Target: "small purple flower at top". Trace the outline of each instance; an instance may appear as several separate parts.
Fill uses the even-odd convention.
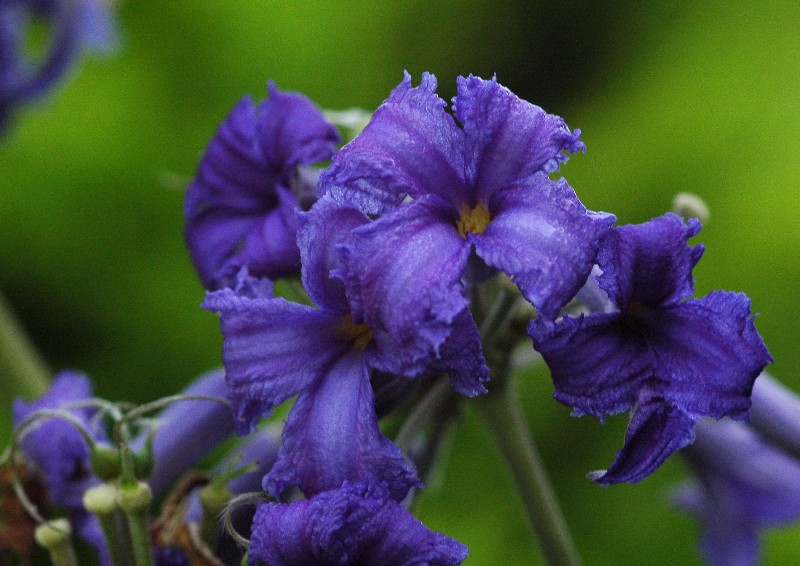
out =
[[[399,448],[383,435],[378,427],[369,372],[377,358],[406,355],[402,352],[385,352],[372,329],[359,319],[345,292],[336,245],[348,241],[353,228],[366,224],[370,220],[356,209],[341,207],[323,199],[314,206],[314,212],[302,214],[298,241],[302,256],[302,278],[305,289],[318,308],[271,297],[269,286],[241,273],[235,289],[228,288],[207,294],[203,307],[220,313],[223,342],[223,359],[240,432],[249,432],[261,417],[290,397],[299,395],[289,415],[283,434],[284,443],[275,466],[264,480],[264,489],[277,498],[288,486],[297,485],[307,496],[340,486],[344,480],[359,481],[370,473],[387,482],[394,498],[401,500],[411,487],[419,484],[413,466],[404,459]]]
[[[0,133],[8,121],[13,110],[17,107],[40,98],[53,89],[74,64],[83,50],[110,51],[117,43],[116,27],[109,5],[102,0],[3,0],[0,4]],[[28,53],[30,28],[37,19],[43,21],[48,27],[47,45],[41,58],[34,58]]]
[[[643,224],[617,227],[608,235],[597,258],[602,273],[596,281],[607,294],[613,307],[609,312],[598,312],[576,318],[565,317],[552,328],[536,320],[528,328],[534,344],[550,368],[555,388],[554,397],[563,404],[574,407],[576,415],[587,413],[599,418],[632,409],[624,446],[609,469],[589,475],[598,483],[637,482],[653,472],[671,453],[693,442],[695,420],[701,416],[747,418],[753,381],[771,358],[753,323],[749,299],[742,293],[715,291],[701,299],[690,299],[693,289],[692,269],[702,256],[703,246],[689,247],[687,241],[701,230],[698,220],[685,224],[679,217],[669,214]]]
[[[339,134],[310,100],[300,94],[281,92],[271,81],[268,86],[269,98],[256,104],[248,95],[238,103],[220,126],[201,160],[196,177],[188,188],[185,204],[185,235],[191,258],[205,287],[214,290],[235,283],[237,272],[245,266],[254,277],[274,278],[300,273],[300,256],[296,242],[297,220],[294,211],[311,205],[307,202],[300,203],[298,198],[316,197],[316,172],[304,167],[329,159],[340,139]]]
[[[678,487],[675,498],[677,505],[696,516],[701,526],[701,549],[708,562],[716,566],[756,566],[759,562],[759,533],[766,528],[784,525],[800,519],[800,459],[782,449],[782,444],[774,444],[756,426],[726,420],[718,422],[704,419],[697,423],[696,441],[682,452],[696,478]],[[800,439],[796,434],[800,428],[800,413],[796,412],[800,399],[773,380],[762,374],[754,385],[752,411],[767,415],[772,424],[782,420],[789,434],[782,433],[782,437],[796,447]]]
[[[251,565],[268,564],[272,566],[329,566],[350,565],[371,566],[456,566],[466,559],[468,550],[466,546],[440,533],[430,531],[400,504],[393,500],[386,485],[367,477],[363,482],[345,482],[341,487],[320,493],[309,499],[289,504],[266,503],[259,506],[253,521],[249,559]]]
[[[354,299],[364,303],[364,320],[374,328],[392,328],[402,347],[414,350],[438,349],[450,334],[475,334],[474,324],[462,324],[459,315],[469,306],[463,281],[473,249],[485,264],[507,273],[544,317],[552,318],[577,293],[593,266],[600,238],[615,220],[612,215],[588,212],[565,180],[553,181],[547,176],[568,158],[565,153],[583,150],[578,131],[570,132],[563,120],[521,99],[495,81],[472,77],[458,79],[458,93],[453,102],[454,117],[445,110],[445,102],[436,95],[436,77],[425,72],[418,87],[412,88],[409,74],[378,109],[362,133],[333,157],[331,165],[320,177],[320,193],[380,218],[358,230],[345,259],[354,276],[349,286]]]

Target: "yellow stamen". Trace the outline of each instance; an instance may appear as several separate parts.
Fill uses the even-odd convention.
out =
[[[482,234],[490,222],[491,218],[488,209],[482,203],[478,203],[472,210],[464,203],[462,203],[459,212],[459,220],[455,223],[461,237],[466,239],[467,233],[478,234]]]
[[[354,323],[350,314],[344,315],[338,327],[338,332],[345,341],[352,342],[355,349],[360,351],[366,348],[366,347],[372,339],[373,335],[371,328],[366,323]]]

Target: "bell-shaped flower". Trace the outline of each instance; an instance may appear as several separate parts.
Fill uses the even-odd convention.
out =
[[[587,413],[599,418],[631,409],[632,413],[624,446],[609,469],[590,475],[597,483],[637,482],[655,470],[671,453],[693,442],[695,422],[700,416],[747,418],[753,382],[771,358],[753,323],[749,299],[742,293],[715,291],[701,299],[689,298],[693,291],[692,269],[702,256],[703,246],[688,247],[687,240],[698,233],[701,225],[696,220],[687,224],[672,213],[640,225],[616,227],[607,237],[597,259],[602,274],[596,280],[615,308],[574,318],[565,316],[552,327],[535,320],[528,329],[535,345],[550,368],[555,388],[554,397],[580,414]]]
[[[240,269],[245,266],[253,276],[273,278],[300,273],[300,255],[296,242],[297,221],[295,213],[301,205],[298,199],[303,195],[316,196],[316,174],[304,167],[329,159],[340,139],[337,130],[325,120],[321,112],[303,95],[279,91],[270,81],[268,99],[255,104],[249,95],[243,98],[220,126],[200,162],[196,176],[188,188],[185,203],[185,235],[191,259],[207,289],[217,289],[234,283]]]

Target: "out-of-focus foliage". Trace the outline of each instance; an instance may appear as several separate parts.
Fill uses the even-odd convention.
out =
[[[588,153],[574,156],[562,171],[588,208],[615,212],[622,222],[642,222],[667,210],[675,193],[686,190],[701,195],[711,208],[711,220],[697,239],[709,248],[695,272],[698,296],[717,288],[748,292],[759,315],[757,325],[776,360],[772,372],[795,389],[800,388],[795,328],[800,317],[798,195],[800,191],[800,110],[797,86],[800,75],[800,5],[788,2],[495,2],[334,2],[153,0],[120,3],[121,52],[112,60],[85,61],[61,90],[45,102],[19,113],[0,147],[0,285],[53,369],[77,368],[93,376],[99,396],[140,402],[175,392],[195,375],[220,363],[220,336],[216,316],[198,309],[204,293],[190,266],[182,241],[182,192],[216,126],[243,93],[265,96],[264,82],[272,77],[280,88],[304,92],[325,108],[375,107],[401,79],[405,68],[416,78],[426,69],[438,75],[442,97],[454,95],[456,74],[493,75],[520,96],[564,117],[572,128],[581,128]],[[640,485],[599,488],[583,476],[610,463],[627,424],[622,416],[601,427],[594,419],[574,419],[550,398],[552,386],[544,369],[518,374],[519,389],[586,564],[699,564],[693,521],[666,507],[666,489],[685,473],[677,457]],[[469,409],[441,478],[427,489],[417,511],[422,520],[471,546],[470,565],[528,564],[535,545],[500,461],[479,418]],[[800,544],[800,526],[768,536],[766,564],[787,564]],[[3,426],[10,420],[4,399]]]

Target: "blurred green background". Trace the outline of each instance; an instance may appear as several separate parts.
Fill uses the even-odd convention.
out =
[[[408,70],[417,81],[422,70],[436,73],[443,99],[453,96],[457,74],[495,75],[502,84],[582,130],[588,153],[574,156],[562,171],[588,208],[616,213],[622,223],[642,222],[669,209],[673,194],[685,190],[701,195],[711,208],[711,219],[698,238],[708,249],[696,271],[698,297],[718,288],[748,292],[758,316],[757,324],[776,361],[773,374],[800,390],[795,323],[800,318],[798,198],[800,194],[800,4],[793,2],[577,2],[307,1],[142,0],[122,2],[119,11],[122,45],[111,60],[85,60],[58,93],[42,104],[19,113],[9,135],[0,142],[0,286],[52,368],[78,368],[92,375],[100,397],[140,402],[174,392],[194,376],[220,363],[221,342],[216,316],[198,309],[204,293],[190,266],[182,239],[182,192],[216,126],[245,92],[263,98],[265,80],[273,78],[281,89],[303,91],[324,108],[376,107]],[[551,399],[552,387],[545,370],[519,376],[519,391],[586,565],[698,564],[695,523],[666,505],[669,487],[686,475],[678,457],[639,485],[599,488],[584,478],[585,472],[607,466],[621,444],[627,419],[622,415],[601,426],[591,418],[576,419]],[[455,439],[442,482],[426,490],[417,513],[426,524],[470,545],[468,565],[532,564],[536,548],[498,456],[477,413],[469,409]],[[792,564],[800,549],[800,526],[766,536],[765,564]],[[5,399],[0,420],[9,421]]]

